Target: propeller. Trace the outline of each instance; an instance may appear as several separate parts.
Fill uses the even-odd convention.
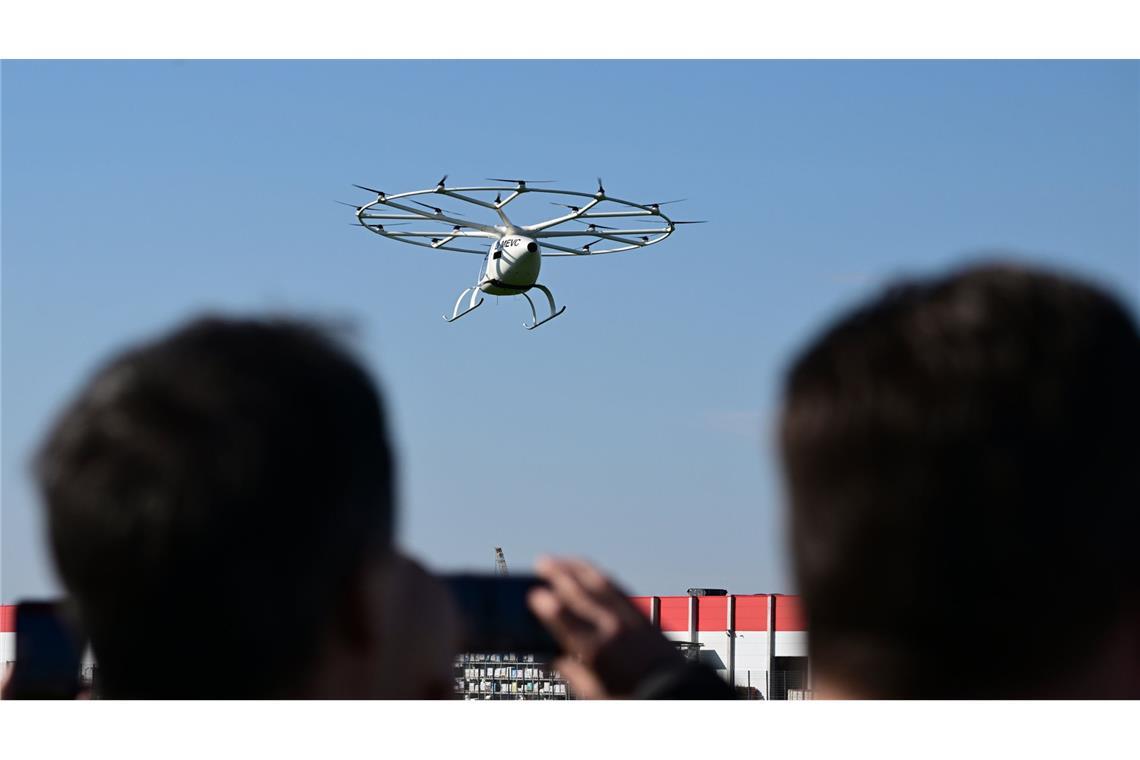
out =
[[[461,216],[462,214],[450,212],[451,211],[446,212],[440,208],[429,205],[418,201],[412,200],[411,202],[426,208],[433,211],[438,217],[446,213],[449,215],[457,216]]]
[[[582,245],[582,250],[587,253],[591,253],[590,248],[591,246],[600,242],[603,242],[602,239],[598,239],[586,244]]]
[[[580,207],[568,204],[561,203],[557,202],[549,202],[553,205],[562,207],[567,208],[576,213],[580,211]]]
[[[353,226],[360,226],[368,228],[375,228],[383,230],[387,227],[396,226],[405,226],[409,223],[403,222],[399,222],[391,224],[370,224],[362,221],[360,225],[349,223]]]
[[[374,193],[379,197],[382,198],[386,195],[383,191],[356,184],[353,184],[353,186],[366,191]]]
[[[520,188],[524,188],[528,183],[533,184],[552,183],[557,180],[529,180],[513,178],[485,178],[489,181],[508,182],[516,184]]]
[[[607,226],[605,225],[597,224],[580,219],[575,219],[577,220],[573,220],[581,223],[588,224],[587,231],[591,231],[595,229],[615,230],[620,228]]]
[[[598,188],[595,195],[599,198],[605,196],[605,191],[602,179],[599,175],[598,179]]]
[[[359,217],[363,222],[364,220],[371,221],[377,221],[382,224],[385,224],[390,226],[394,224],[407,224],[411,222],[394,222],[388,221],[389,217],[370,216],[366,214]],[[403,219],[410,217],[396,217]]]
[[[346,202],[337,200],[334,200],[335,203],[353,208],[358,213],[364,210],[365,206],[363,206]],[[378,209],[383,211],[386,209]]]
[[[502,202],[501,193],[497,193],[494,201],[495,205],[500,205]]]
[[[654,210],[654,211],[658,210],[661,205],[666,205],[679,202],[682,202],[688,199],[676,199],[674,200],[644,204],[645,206]]]
[[[675,225],[686,224],[694,224],[707,223],[707,220],[683,221],[671,220],[671,224]]]
[[[437,183],[437,189],[443,189],[448,176],[446,173]]]

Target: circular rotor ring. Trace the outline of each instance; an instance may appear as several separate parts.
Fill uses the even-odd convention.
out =
[[[662,241],[674,232],[676,223],[660,210],[660,204],[641,204],[607,195],[601,185],[595,193],[530,187],[522,180],[512,186],[494,185],[450,188],[441,181],[435,188],[393,194],[362,188],[376,193],[376,199],[356,209],[358,223],[377,234],[401,242],[440,250],[485,255],[488,250],[462,247],[467,238],[497,240],[510,235],[523,235],[541,241],[544,256],[571,256],[607,254],[639,249]],[[536,193],[567,199],[589,199],[583,204],[551,202],[566,207],[569,213],[528,224],[517,224],[506,214],[508,205],[522,196]],[[498,217],[498,224],[487,224],[473,221],[434,204],[437,199],[447,205],[462,203],[493,213]],[[391,230],[391,226],[404,225],[414,221],[437,225],[435,229]],[[563,244],[590,237],[596,239],[579,247]],[[618,228],[594,220],[612,220],[634,229]],[[588,225],[582,229],[562,226],[582,221]],[[617,245],[593,250],[593,246],[604,241]],[[495,199],[479,197],[495,193]],[[431,199],[415,200],[421,196],[431,196]]]

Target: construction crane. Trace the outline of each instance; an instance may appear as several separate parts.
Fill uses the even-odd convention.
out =
[[[495,574],[499,576],[508,576],[508,569],[504,553],[501,547],[494,547],[495,559]]]

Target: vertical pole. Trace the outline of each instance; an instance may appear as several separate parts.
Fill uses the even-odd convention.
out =
[[[699,612],[697,596],[689,596],[688,607],[688,621],[689,641],[694,645],[698,643],[697,630],[698,632],[698,618]]]
[[[652,596],[650,602],[650,621],[653,626],[660,629],[660,598],[656,596]]]
[[[768,598],[767,617],[767,636],[768,640],[767,655],[767,693],[764,697],[769,700],[773,699],[773,688],[775,681],[776,635],[776,604],[777,594],[770,594]]]
[[[735,688],[735,596],[730,595],[727,597],[726,612],[727,656],[726,679],[730,687]]]

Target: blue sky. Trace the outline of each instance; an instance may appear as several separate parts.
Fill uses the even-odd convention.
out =
[[[738,593],[794,590],[783,548],[782,499],[771,435],[782,371],[797,347],[840,311],[899,274],[934,272],[994,249],[1073,270],[1113,287],[1136,310],[1140,303],[1140,88],[1137,63],[1103,62],[5,62],[2,67],[2,483],[0,600],[54,592],[28,469],[28,455],[61,403],[108,352],[203,310],[281,311],[354,320],[357,349],[382,380],[402,461],[400,536],[435,568],[491,568],[496,544],[519,570],[544,551],[592,556],[638,593],[681,593],[692,585],[721,586]],[[365,201],[354,182],[394,191],[429,187],[445,172],[459,185],[491,176],[551,177],[572,189],[591,190],[599,173],[615,196],[646,202],[683,197],[677,216],[710,220],[637,254],[546,261],[542,277],[568,311],[532,334],[522,329],[526,302],[502,298],[452,326],[439,319],[474,277],[479,259],[399,245],[350,227],[351,211],[332,200]]]

